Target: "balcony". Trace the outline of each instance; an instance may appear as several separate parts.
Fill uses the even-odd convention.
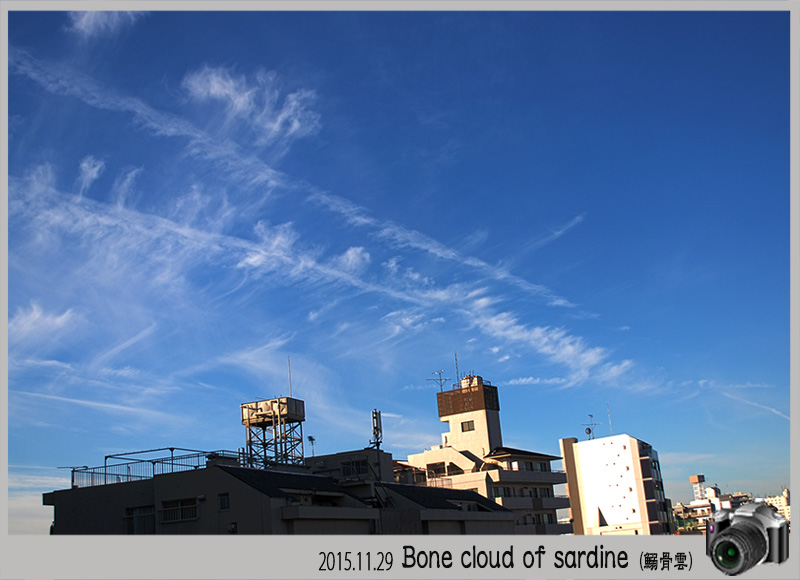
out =
[[[565,496],[543,497],[518,496],[516,497],[499,497],[494,500],[499,504],[510,510],[546,510],[565,509],[570,507],[569,498]]]
[[[493,482],[500,483],[508,482],[509,483],[538,483],[553,484],[553,485],[566,483],[567,479],[565,472],[561,471],[523,471],[501,470],[491,470],[486,472]]]

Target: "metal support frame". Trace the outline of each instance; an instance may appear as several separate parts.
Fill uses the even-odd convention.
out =
[[[276,411],[270,413],[259,422],[246,424],[246,440],[247,448],[246,452],[247,462],[250,467],[267,468],[282,464],[304,465],[303,422],[289,419],[280,412]]]

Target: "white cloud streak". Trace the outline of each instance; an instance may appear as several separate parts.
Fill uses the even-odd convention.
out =
[[[551,231],[549,235],[541,239],[535,241],[529,244],[524,248],[523,252],[532,252],[552,243],[561,237],[567,232],[581,223],[585,220],[586,212],[585,212],[575,217],[567,223]]]
[[[544,386],[553,385],[562,385],[568,383],[567,379],[559,377],[548,378],[534,377],[521,377],[509,380],[504,384],[511,385],[546,385]]]
[[[350,247],[345,253],[333,259],[332,263],[332,267],[354,273],[359,273],[366,269],[370,262],[370,254],[362,247]]]
[[[8,323],[8,331],[11,342],[23,341],[60,331],[76,319],[74,313],[71,308],[58,315],[45,313],[37,303],[32,301],[28,310],[18,310]]]
[[[184,119],[158,111],[136,98],[116,94],[108,88],[103,87],[66,65],[53,65],[37,60],[25,51],[9,45],[9,74],[22,74],[51,93],[73,97],[101,110],[130,113],[140,125],[158,136],[184,138],[188,140],[186,151],[191,155],[203,161],[211,162],[243,186],[247,188],[289,186],[286,177],[253,155],[244,154],[239,147],[230,141],[208,135]]]
[[[382,221],[370,216],[366,209],[338,196],[319,192],[309,195],[308,200],[342,216],[349,225],[360,227],[368,227],[374,229],[376,237],[388,240],[397,248],[412,248],[426,253],[443,260],[451,261],[478,271],[496,281],[504,282],[545,300],[549,306],[570,307],[575,306],[570,301],[557,295],[545,286],[529,282],[511,273],[503,267],[492,265],[478,258],[461,255],[457,250],[448,247],[422,233],[387,220]]]
[[[93,182],[97,180],[102,173],[105,166],[104,162],[96,159],[93,156],[89,155],[82,160],[80,164],[80,172],[78,180],[80,185],[78,197],[81,198],[89,188]]]
[[[175,285],[190,262],[202,263],[214,255],[257,275],[279,271],[290,281],[321,281],[344,284],[364,292],[373,292],[419,306],[454,308],[462,312],[471,323],[489,336],[526,344],[553,362],[567,366],[572,371],[570,383],[583,382],[609,356],[603,348],[588,346],[582,338],[572,336],[563,328],[529,327],[519,322],[511,312],[491,312],[492,299],[486,297],[474,298],[482,292],[457,284],[442,288],[431,287],[415,290],[404,290],[395,284],[383,284],[365,280],[359,274],[368,262],[368,252],[358,245],[328,264],[321,262],[312,254],[296,247],[296,236],[290,224],[274,227],[258,224],[259,243],[203,231],[154,216],[145,216],[130,210],[119,210],[114,217],[96,206],[93,213],[80,214],[81,208],[64,208],[49,215],[49,219],[33,218],[46,227],[60,226],[84,236],[103,236],[104,245],[115,240],[120,251],[159,256],[148,267],[160,266],[162,272],[148,273],[150,279]],[[286,178],[254,159],[241,154],[238,147],[229,143],[219,145],[183,119],[159,113],[137,99],[115,95],[84,78],[40,63],[25,53],[12,47],[9,56],[11,72],[23,74],[52,92],[73,96],[102,109],[130,112],[145,127],[159,135],[184,137],[189,140],[188,150],[198,157],[214,161],[234,178],[252,185],[265,180],[273,185],[289,182]],[[389,221],[381,221],[369,216],[367,210],[339,197],[317,193],[308,199],[344,217],[349,225],[371,228],[379,239],[388,240],[395,248],[411,248],[479,271],[494,281],[502,281],[544,299],[551,306],[571,306],[570,302],[543,286],[530,283],[499,267],[460,253],[419,232]],[[227,101],[230,114],[255,114],[254,97],[243,80],[209,69],[186,83],[196,96]],[[627,368],[606,364],[604,371],[607,379]],[[574,225],[569,224],[552,235],[560,235]]]
[[[132,415],[140,419],[156,421],[174,421],[176,417],[170,414],[153,410],[148,408],[130,406],[91,400],[79,399],[46,394],[23,391],[14,391],[14,394],[77,405],[92,408],[97,410],[114,412],[123,414]]]
[[[197,101],[220,101],[225,105],[227,118],[225,128],[229,130],[234,121],[254,132],[256,145],[268,145],[280,141],[285,143],[293,139],[315,134],[321,127],[320,115],[309,108],[316,98],[314,91],[302,89],[286,95],[282,103],[277,74],[273,72],[258,71],[252,82],[244,76],[235,76],[226,68],[206,66],[199,70],[189,74],[184,78],[183,85],[190,97]]]
[[[777,409],[768,406],[763,404],[748,400],[738,396],[732,394],[732,393],[723,391],[722,394],[729,398],[752,406],[772,413],[788,421],[790,420],[790,416]]]
[[[109,37],[115,35],[127,26],[131,25],[145,14],[141,12],[129,11],[75,11],[67,13],[70,23],[69,29],[86,40],[98,37]]]
[[[132,337],[97,356],[92,362],[91,366],[97,367],[106,365],[111,360],[125,350],[148,337],[154,333],[158,325],[154,322],[149,326]]]

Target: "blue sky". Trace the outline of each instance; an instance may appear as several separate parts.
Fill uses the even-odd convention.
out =
[[[580,437],[592,413],[600,436],[613,430],[646,440],[659,451],[669,498],[690,500],[689,474],[701,473],[724,490],[775,494],[789,481],[789,13],[359,13],[40,13],[9,14],[8,317],[9,530],[46,532],[51,516],[40,493],[67,485],[68,473],[56,466],[102,464],[105,454],[167,446],[232,450],[245,445],[239,404],[289,394],[287,362],[291,358],[293,395],[306,401],[305,434],[315,436],[317,454],[367,446],[372,408],[383,411],[385,448],[400,459],[440,442],[434,371],[455,381],[454,352],[461,372],[473,372],[499,386],[505,445],[556,454],[560,437]]]

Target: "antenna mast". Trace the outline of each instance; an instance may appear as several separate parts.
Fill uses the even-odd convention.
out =
[[[610,408],[608,401],[607,403],[607,409],[608,413],[609,425],[611,435],[613,435],[613,427],[611,419]]]
[[[291,368],[290,357],[287,357],[288,367],[288,377],[289,381],[290,399],[292,396],[292,383]]]
[[[447,380],[451,380],[448,378],[442,378],[442,376],[445,371],[444,370],[434,371],[432,374],[438,375],[438,378],[431,378],[425,379],[429,381],[434,381],[438,383],[440,387],[440,392],[443,391],[443,386]]]
[[[593,415],[589,413],[589,423],[583,424],[586,427],[585,432],[588,436],[589,440],[594,439],[594,427],[599,425],[599,423],[593,422]]]
[[[458,364],[457,352],[455,353],[454,354],[455,358],[456,376],[457,383],[460,384],[460,380],[461,378],[459,373]]]

